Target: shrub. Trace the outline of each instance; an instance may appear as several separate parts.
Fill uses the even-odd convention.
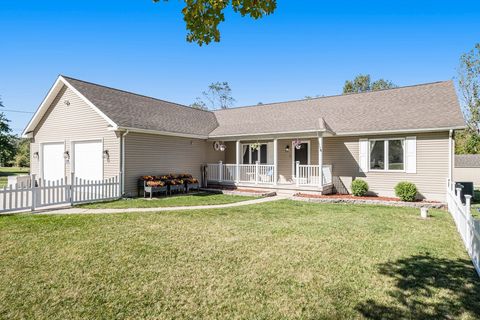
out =
[[[410,182],[399,182],[395,187],[395,192],[396,196],[400,198],[403,201],[411,202],[415,200],[417,194],[417,190],[416,185]]]
[[[355,196],[365,196],[367,193],[369,188],[367,182],[363,180],[359,179],[354,179],[351,184],[352,194]]]

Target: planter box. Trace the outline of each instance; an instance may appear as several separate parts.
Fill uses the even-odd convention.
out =
[[[196,190],[198,191],[200,187],[199,183],[194,183],[190,184],[185,184],[185,186],[186,192],[190,192],[192,190]]]
[[[184,193],[185,192],[185,188],[184,185],[168,185],[170,194],[173,192],[180,192]]]
[[[156,193],[160,192],[165,193],[166,196],[169,188],[167,186],[159,187],[144,186],[144,197],[146,197],[146,194],[149,193],[151,199],[153,194],[153,193],[158,192]]]

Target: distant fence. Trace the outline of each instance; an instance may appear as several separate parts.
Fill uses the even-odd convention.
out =
[[[118,176],[102,180],[93,180],[79,179],[72,174],[69,181],[67,177],[54,181],[47,181],[40,179],[35,179],[35,175],[31,176],[29,181],[10,185],[0,190],[0,212],[5,212],[27,210],[34,210],[38,208],[55,205],[66,204],[74,205],[74,204],[117,199],[120,197],[120,185]]]
[[[447,199],[448,209],[452,216],[463,241],[467,251],[471,258],[477,272],[480,276],[480,221],[472,217],[471,212],[471,195],[465,195],[465,204],[462,203],[461,199],[460,188],[455,189],[455,183],[449,180],[447,182]]]

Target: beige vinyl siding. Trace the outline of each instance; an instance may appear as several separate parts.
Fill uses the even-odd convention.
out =
[[[130,132],[125,138],[125,192],[136,195],[138,178],[143,175],[158,175],[172,173],[189,173],[201,180],[201,166],[207,163],[214,163],[225,159],[225,152],[214,151],[212,145],[213,141],[158,135],[138,133]]]
[[[48,142],[61,142],[65,144],[66,150],[70,152],[71,157],[73,158],[72,147],[72,142],[76,141],[95,140],[102,140],[104,149],[109,151],[109,160],[104,159],[104,179],[119,175],[119,140],[113,131],[108,130],[109,124],[95,111],[70,89],[64,86],[60,91],[35,130],[31,145],[31,172],[41,176],[40,159],[34,159],[33,154],[40,151],[40,144]],[[71,159],[65,162],[65,175],[70,176]],[[68,100],[71,103],[67,106],[64,102]]]
[[[355,178],[364,178],[368,183],[371,191],[380,195],[387,196],[394,196],[394,186],[401,181],[409,181],[415,183],[419,191],[420,195],[428,199],[444,201],[446,180],[448,176],[449,154],[448,132],[442,132],[438,133],[423,133],[403,135],[395,135],[375,136],[376,139],[412,136],[416,136],[417,140],[417,152],[416,157],[417,165],[417,169],[416,173],[395,172],[371,172],[363,173],[359,172],[358,158],[359,156],[359,145],[358,140],[361,138],[374,138],[372,137],[339,137],[325,138],[324,143],[324,164],[333,164],[333,175],[338,176],[348,189],[350,189],[351,180]]]
[[[461,167],[463,168],[454,168],[453,173],[453,177],[454,181],[463,182],[473,182],[475,187],[480,187],[480,168],[465,168]]]

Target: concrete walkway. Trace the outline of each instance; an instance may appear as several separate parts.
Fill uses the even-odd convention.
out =
[[[151,212],[174,211],[190,210],[213,209],[227,208],[236,207],[269,202],[290,198],[287,196],[280,195],[282,196],[275,196],[256,199],[226,204],[212,205],[191,206],[175,207],[165,207],[143,208],[135,208],[113,209],[88,209],[75,207],[71,208],[67,208],[52,210],[45,210],[31,213],[35,214],[46,214],[50,215],[55,214],[101,214],[120,213],[143,212]]]

